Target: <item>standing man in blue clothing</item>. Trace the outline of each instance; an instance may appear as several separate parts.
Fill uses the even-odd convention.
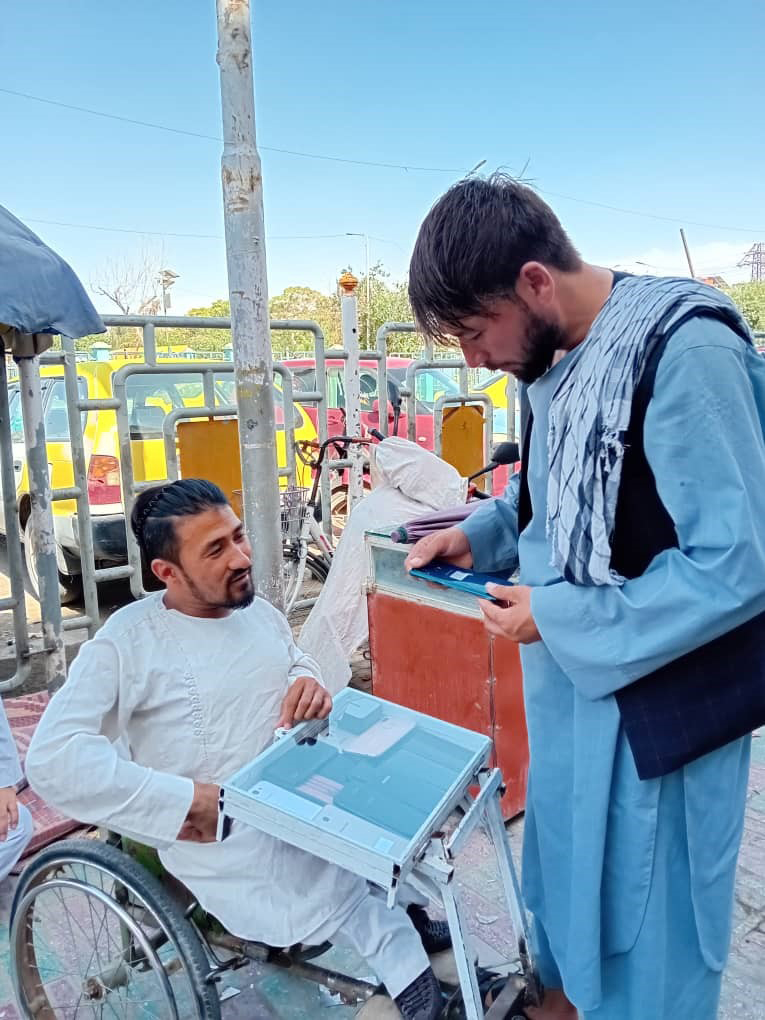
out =
[[[497,602],[480,602],[487,631],[521,643],[530,761],[523,862],[524,899],[533,916],[536,959],[546,991],[542,1005],[526,1012],[537,1020],[631,1020],[714,1020],[730,936],[736,861],[742,833],[752,729],[762,723],[765,677],[765,361],[756,354],[746,323],[724,294],[690,280],[624,276],[582,261],[554,214],[535,192],[502,175],[458,182],[435,204],[420,229],[410,266],[410,300],[420,327],[437,340],[456,336],[469,365],[509,371],[525,384],[530,416],[525,429],[523,475],[507,499],[493,501],[456,528],[428,536],[411,549],[408,567],[440,558],[484,572],[521,567],[518,587],[489,587]]]

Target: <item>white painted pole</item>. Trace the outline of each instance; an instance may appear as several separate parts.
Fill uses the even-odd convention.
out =
[[[371,306],[371,290],[370,271],[369,248],[369,238],[367,234],[364,234],[365,248],[366,278],[366,349],[370,350]]]
[[[343,346],[347,354],[345,365],[345,395],[346,433],[354,438],[361,435],[358,310],[356,289],[359,281],[350,273],[346,272],[340,277],[339,284],[342,291],[341,304],[341,315]],[[363,495],[363,451],[359,445],[352,445],[349,450],[349,458],[350,462],[348,490],[348,510],[349,514]]]
[[[25,542],[31,542],[38,576],[38,592],[41,611],[47,689],[52,696],[66,681],[66,665],[59,586],[51,484],[50,479],[38,356],[18,357],[20,401],[22,413],[31,505],[31,514],[25,534]]]
[[[222,184],[233,347],[239,423],[244,523],[253,545],[253,577],[257,593],[279,607],[283,605],[280,515],[273,386],[273,364],[270,338],[261,165],[256,143],[250,7],[249,0],[217,0],[218,36],[217,60],[220,70],[223,131]]]

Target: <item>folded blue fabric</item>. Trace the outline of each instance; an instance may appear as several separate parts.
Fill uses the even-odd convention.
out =
[[[105,332],[106,328],[78,278],[69,265],[5,208],[0,205],[0,323],[14,327],[24,333],[60,333],[72,338]]]

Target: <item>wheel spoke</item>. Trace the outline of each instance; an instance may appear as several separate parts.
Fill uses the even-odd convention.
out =
[[[85,974],[89,973],[92,965],[94,956],[97,956],[99,971],[103,970],[99,950],[99,939],[108,915],[105,909],[99,930],[94,939],[94,947],[85,969]],[[92,917],[92,909],[91,898],[88,896],[88,907]]]
[[[21,988],[24,994],[44,1001],[51,1016],[64,1020],[85,1020],[90,1017],[123,1020],[156,1020],[170,1017],[169,995],[185,988],[192,992],[187,964],[164,927],[161,919],[136,892],[127,887],[129,901],[110,904],[119,880],[98,868],[73,862],[68,866],[55,868],[56,876],[47,887],[43,881],[27,908],[23,942],[18,943],[23,955]],[[173,975],[173,992],[166,991],[164,972],[157,971],[157,966],[163,966],[162,959],[144,955],[121,911],[127,911],[133,922],[150,939],[155,932],[164,933],[182,966]],[[81,888],[63,887],[52,884],[63,877],[83,883]],[[146,970],[137,971],[130,963],[132,951],[136,952]],[[86,983],[90,979],[101,984],[101,988],[94,984],[93,999]],[[95,890],[108,897],[107,901],[96,897]],[[120,965],[128,968],[127,974],[119,972]],[[127,937],[120,939],[120,929]]]

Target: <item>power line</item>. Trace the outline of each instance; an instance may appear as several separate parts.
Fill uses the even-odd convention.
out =
[[[303,240],[326,239],[332,239],[343,238],[348,235],[344,233],[335,233],[331,234],[294,235],[266,235],[268,240]]]
[[[152,236],[208,239],[223,240],[222,235],[216,235],[197,233],[181,233],[166,231],[143,230],[128,228],[103,226],[50,220],[38,218],[21,217],[24,222],[58,226],[62,227],[105,232],[113,232]]]
[[[30,217],[21,217],[24,222],[58,226],[62,227],[107,232],[114,232],[153,236],[223,240],[223,235],[217,235],[198,233],[184,233],[167,231],[145,230],[134,228],[113,227],[69,222]],[[292,235],[267,235],[267,240],[271,241],[284,240],[301,240],[334,239],[346,237],[345,233],[336,233],[332,234]]]
[[[627,269],[632,266],[638,266],[649,269],[656,270],[658,274],[663,275],[674,273],[678,271],[679,263],[666,264],[662,265],[654,264],[639,260],[634,260],[613,265],[609,263],[609,267],[617,269]],[[697,272],[697,278],[714,275],[720,275],[727,272],[731,272],[739,268],[740,264],[724,266],[721,267],[716,265],[710,266],[707,263],[704,271]]]
[[[741,232],[751,234],[761,234],[765,232],[760,229],[729,226],[699,222],[683,218],[670,217],[611,205],[591,200],[559,193],[539,187],[537,189],[543,194],[570,201],[625,214],[667,222],[696,226],[704,228]]]
[[[175,134],[223,143],[220,137],[127,117],[46,98],[6,88],[0,86],[0,93],[111,120]],[[541,193],[553,197],[615,212],[665,222],[690,225],[703,228],[755,234],[765,233],[765,229],[714,224],[657,214],[608,204],[588,199],[556,192],[533,185]],[[426,167],[422,166],[356,159],[260,145],[261,150],[300,157],[347,164],[399,170],[456,174],[463,173],[463,168]],[[109,230],[131,233],[160,234],[160,232],[129,230],[125,228],[104,228],[81,225],[84,229]],[[186,234],[164,232],[161,236],[214,238],[218,235]],[[53,225],[70,226],[79,225],[59,223]],[[35,222],[54,222],[39,220]]]
[[[50,99],[6,88],[0,86],[0,92],[8,95],[111,120],[175,134],[223,143],[221,137],[127,117]],[[464,172],[464,168],[427,167],[423,166],[356,159],[302,151],[285,148],[260,145],[260,150],[300,157],[347,164],[410,171],[458,174]]]
[[[111,227],[107,226],[67,222],[33,217],[20,217],[24,222],[103,232],[113,232],[152,236],[224,240],[223,235],[216,235],[200,233],[186,233],[166,231],[144,230],[136,228]],[[345,238],[348,234],[344,233],[287,235],[266,235],[267,241],[336,239]],[[403,247],[397,242],[389,239],[368,235],[373,239],[379,242],[393,245],[403,251]]]

